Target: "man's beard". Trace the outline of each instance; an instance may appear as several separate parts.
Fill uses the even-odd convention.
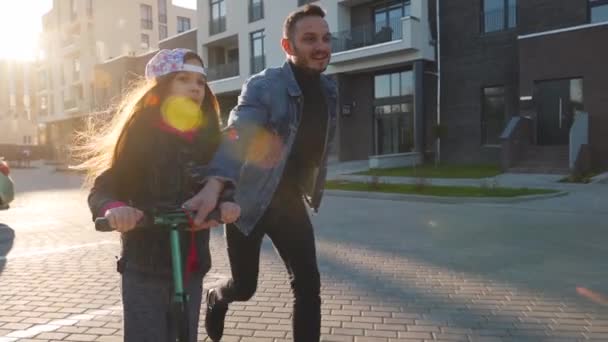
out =
[[[303,72],[312,76],[317,76],[324,72],[327,68],[326,64],[321,70],[312,68],[308,66],[308,62],[309,60],[305,58],[303,54],[299,52],[298,48],[297,48],[294,43],[293,47],[295,54],[296,57],[298,57],[294,62],[295,65],[303,71]]]

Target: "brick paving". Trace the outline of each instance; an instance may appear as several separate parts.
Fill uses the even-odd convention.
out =
[[[557,214],[545,208],[536,212],[507,207],[456,206],[327,197],[322,214],[316,217],[318,254],[323,285],[322,290],[323,307],[322,340],[357,342],[429,341],[608,341],[608,264],[605,260],[607,235],[602,227],[608,214],[582,215]],[[85,193],[78,189],[79,177],[72,174],[58,174],[40,169],[14,170],[21,192],[13,208],[0,214],[0,222],[9,226],[0,229],[0,342],[25,341],[122,341],[122,325],[119,280],[114,261],[120,247],[116,234],[94,232],[84,203]],[[286,271],[267,241],[262,252],[261,276],[256,296],[249,301],[231,306],[223,341],[291,341],[291,295]],[[212,235],[213,267],[205,282],[207,286],[229,273],[221,230]],[[587,287],[599,295],[579,296]],[[204,341],[206,337],[201,325],[199,340]],[[533,230],[544,224],[552,229]]]

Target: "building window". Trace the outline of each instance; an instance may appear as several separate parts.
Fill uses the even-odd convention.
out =
[[[159,40],[167,39],[168,35],[167,25],[165,25],[159,24]]]
[[[158,0],[158,19],[159,23],[163,24],[167,24],[167,0]]]
[[[47,71],[46,70],[42,70],[39,72],[38,81],[39,89],[46,89],[48,81]]]
[[[261,71],[265,68],[265,56],[264,39],[265,35],[263,30],[258,31],[250,33],[251,53],[251,74],[257,73]]]
[[[211,35],[223,32],[226,30],[226,9],[225,0],[210,0],[210,14],[211,16],[209,24],[210,26],[209,30]]]
[[[93,16],[93,0],[87,0],[86,5],[86,12],[89,17]]]
[[[141,45],[140,45],[142,49],[149,49],[150,45],[149,35],[147,34],[141,34]]]
[[[413,71],[402,71],[393,73],[376,75],[374,78],[374,117],[375,153],[378,155],[410,152],[414,150],[414,117],[413,102],[414,86]]]
[[[413,95],[413,73],[410,71],[397,72],[399,73],[384,74],[375,76],[374,83],[374,89],[375,99],[380,99],[393,97]]]
[[[591,23],[595,23],[608,21],[608,0],[589,0],[589,10],[590,14],[589,18]]]
[[[189,18],[178,16],[177,19],[177,33],[181,33],[190,30],[191,26],[190,22],[190,18]]]
[[[385,42],[401,38],[402,34],[402,29],[401,18],[410,15],[410,1],[401,1],[390,5],[384,5],[375,9],[374,12],[374,44]]]
[[[253,22],[264,18],[263,7],[263,0],[250,0],[249,3],[249,22]]]
[[[149,5],[144,4],[140,4],[141,24],[141,28],[144,29],[151,30],[153,27],[152,11],[152,7]]]
[[[77,11],[76,2],[75,0],[71,0],[70,3],[70,18],[71,20],[75,20],[77,17]]]
[[[482,104],[481,127],[481,141],[482,145],[500,145],[500,136],[504,128],[506,118],[505,97],[505,92],[504,87],[500,86],[496,87],[487,87],[482,89]]]
[[[73,81],[75,82],[79,80],[80,78],[80,71],[81,67],[80,66],[80,62],[77,58],[73,60]]]
[[[516,0],[483,0],[482,25],[482,32],[487,33],[501,31],[514,28],[516,27],[517,17],[517,4]]]
[[[298,0],[298,6],[302,6],[306,4],[311,3],[315,1],[318,1],[316,0]]]

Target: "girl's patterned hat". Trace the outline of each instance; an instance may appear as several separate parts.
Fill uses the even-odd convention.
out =
[[[184,56],[188,53],[195,53],[189,49],[179,48],[171,50],[165,49],[160,50],[157,54],[150,59],[147,64],[145,70],[145,77],[150,80],[174,72],[185,71],[196,72],[206,76],[206,72],[204,68],[200,66],[185,63]]]

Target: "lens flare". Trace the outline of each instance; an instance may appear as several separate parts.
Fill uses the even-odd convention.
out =
[[[597,304],[605,306],[608,306],[608,298],[604,295],[591,290],[584,287],[576,287],[576,292],[580,295]]]
[[[247,152],[247,160],[251,163],[259,167],[267,169],[274,167],[279,163],[283,153],[284,147],[280,137],[276,134],[261,128],[252,140]]]
[[[159,105],[160,104],[160,100],[158,96],[155,94],[149,94],[145,99],[145,106],[150,107],[155,107]]]
[[[164,120],[167,124],[176,129],[183,132],[192,130],[200,127],[206,125],[206,121],[200,107],[190,98],[181,96],[170,96],[162,103],[161,112]]]

